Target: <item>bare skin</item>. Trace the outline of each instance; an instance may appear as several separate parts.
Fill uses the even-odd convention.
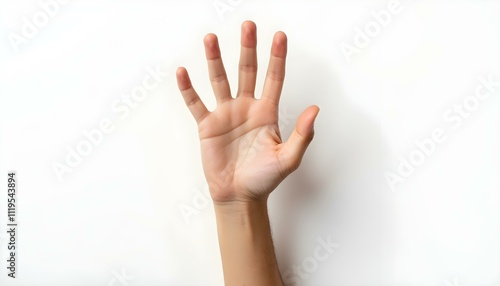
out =
[[[186,104],[196,121],[198,126],[203,167],[213,201],[216,215],[220,248],[224,273],[225,285],[283,285],[276,261],[269,223],[267,208],[267,201],[270,194],[286,177],[299,167],[303,156],[314,135],[313,125],[320,108],[314,105],[304,110],[298,119],[293,132],[286,142],[282,141],[278,123],[278,108],[285,75],[285,66],[287,50],[287,36],[282,32],[277,32],[274,36],[267,73],[261,98],[254,98],[257,70],[257,59],[256,50],[257,40],[255,23],[246,20],[241,26],[241,47],[239,67],[238,90],[233,98],[223,65],[217,38],[215,34],[208,34],[204,39],[205,50],[211,83],[217,102],[216,110],[208,111],[193,87],[186,69],[180,66],[176,73],[178,85]]]

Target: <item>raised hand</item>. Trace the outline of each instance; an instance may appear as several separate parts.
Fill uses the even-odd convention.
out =
[[[242,202],[266,199],[278,184],[299,166],[306,149],[313,138],[313,123],[320,109],[315,105],[308,107],[299,117],[293,132],[287,142],[282,142],[278,122],[278,107],[285,75],[285,66],[287,50],[287,36],[282,32],[277,32],[274,36],[268,68],[262,95],[259,99],[254,98],[257,71],[256,38],[256,26],[252,21],[245,21],[241,28],[241,50],[239,66],[238,89],[233,99],[223,64],[217,38],[215,34],[209,34],[204,38],[204,42],[210,80],[217,102],[217,107],[212,112],[208,110],[192,86],[189,76],[185,68],[179,67],[176,74],[178,86],[189,109],[197,122],[199,134],[204,172],[210,189],[211,195],[215,203]]]

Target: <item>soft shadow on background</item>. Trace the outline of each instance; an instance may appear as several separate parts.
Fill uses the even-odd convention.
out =
[[[375,285],[374,282],[383,282],[384,272],[390,270],[381,262],[390,260],[392,252],[391,243],[395,236],[394,217],[391,213],[393,196],[382,180],[382,161],[386,148],[381,133],[380,124],[348,101],[341,83],[336,76],[334,63],[328,63],[319,58],[314,58],[311,51],[301,50],[296,53],[298,57],[307,57],[309,61],[296,61],[292,58],[288,60],[287,75],[280,109],[293,110],[294,118],[284,122],[283,137],[284,141],[293,129],[296,117],[310,104],[317,104],[321,109],[315,125],[315,137],[308,150],[299,169],[289,176],[271,196],[271,220],[279,264],[284,280],[291,285],[300,281],[300,285],[323,285],[318,283],[328,281],[329,284],[350,285]],[[317,261],[317,266],[310,262],[314,255],[314,249],[319,245],[318,240],[333,241],[340,245],[323,261]],[[302,265],[307,258],[306,269],[301,266],[301,275],[291,269],[295,266]],[[350,272],[355,269],[363,276]]]

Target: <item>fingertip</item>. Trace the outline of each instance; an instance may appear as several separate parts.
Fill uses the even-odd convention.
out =
[[[210,33],[206,35],[203,40],[204,44],[207,48],[211,48],[212,49],[218,46],[218,38],[215,34],[211,33]]]
[[[176,71],[176,75],[179,76],[180,76],[186,72],[186,71],[185,67],[179,66]]]
[[[218,43],[218,39],[216,35],[212,33],[208,33],[204,38],[203,41],[205,46],[206,56],[208,60],[214,59],[220,57],[220,51]]]
[[[176,72],[176,76],[178,80],[185,80],[185,77],[186,79],[188,73],[187,72],[186,68],[181,66],[177,68]]]
[[[256,25],[253,21],[249,20],[247,20],[242,23],[242,30],[254,30],[256,29]]]
[[[286,57],[287,51],[287,37],[285,33],[281,31],[277,31],[279,32],[276,32],[273,39],[272,54],[273,56],[282,57]]]
[[[244,47],[249,47],[251,48],[256,47],[257,42],[256,31],[256,26],[254,22],[249,20],[244,22],[243,21],[241,28],[241,45]]]
[[[179,89],[182,91],[190,87],[191,84],[189,76],[187,72],[186,68],[182,67],[178,67],[176,71],[176,76]]]
[[[206,34],[203,40],[204,40],[204,43],[208,43],[214,41],[214,40],[216,41],[217,40],[217,36],[213,33],[210,33]]]
[[[275,38],[276,39],[281,40],[285,40],[285,42],[287,38],[286,34],[282,31],[277,31],[274,36]]]
[[[299,118],[297,122],[296,129],[298,133],[302,138],[306,138],[310,140],[312,140],[312,138],[314,134],[314,124],[317,116],[319,112],[319,107],[316,105],[312,105],[307,108],[299,117]]]
[[[315,130],[314,126],[316,121],[316,119],[320,111],[320,109],[317,105],[313,105],[312,108],[314,111],[314,115],[312,121],[311,127],[310,128],[310,132],[312,136],[314,136]]]
[[[309,120],[315,120],[315,119],[319,113],[320,109],[317,105],[312,105],[305,109],[303,113],[305,117]]]
[[[314,119],[316,118],[320,111],[320,110],[319,106],[315,105],[312,105],[311,107],[314,111],[315,112]]]

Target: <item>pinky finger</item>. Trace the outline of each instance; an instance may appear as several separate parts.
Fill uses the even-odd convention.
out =
[[[192,85],[187,71],[184,67],[179,67],[176,72],[177,81],[178,87],[182,95],[187,106],[198,124],[201,122],[205,116],[209,114],[209,112],[206,107],[197,94]]]

